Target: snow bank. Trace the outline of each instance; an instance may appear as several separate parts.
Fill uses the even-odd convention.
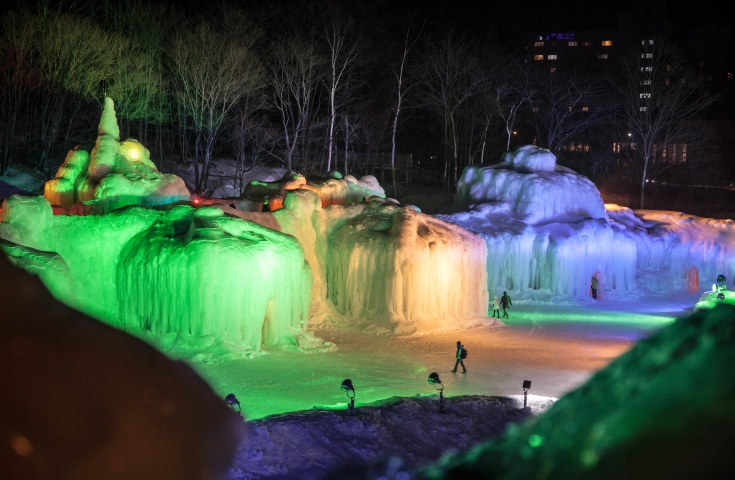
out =
[[[338,468],[337,478],[345,478],[356,462],[377,460],[390,455],[403,457],[405,463],[395,459],[386,467],[393,468],[393,475],[386,475],[382,478],[401,478],[392,476],[418,464],[437,459],[447,450],[465,448],[501,434],[509,424],[521,421],[529,416],[530,411],[520,409],[515,403],[504,398],[473,396],[449,398],[444,413],[438,412],[436,395],[410,398],[393,398],[375,405],[359,406],[356,416],[346,416],[344,410],[294,412],[248,423],[250,437],[238,448],[228,477],[233,480],[276,478],[323,479],[326,472]],[[369,478],[381,478],[378,472]]]
[[[55,179],[48,181],[44,188],[44,195],[50,202],[76,214],[102,214],[127,205],[161,205],[189,199],[190,195],[182,179],[174,175],[161,174],[150,159],[150,152],[136,140],[130,139],[120,142],[118,126],[113,102],[110,98],[106,98],[98,130],[98,136],[91,154],[77,149],[70,151],[66,159],[57,172]]]
[[[243,423],[186,363],[172,361],[141,341],[72,310],[54,300],[36,278],[10,265],[4,255],[0,254],[0,362],[2,373],[3,393],[0,397],[0,419],[4,442],[0,457],[2,477],[10,479],[59,478],[88,478],[157,480],[162,479],[200,479],[205,471],[207,478],[223,478],[238,441],[244,434]]]
[[[735,443],[732,434],[735,422],[731,413],[735,407],[735,330],[733,322],[735,307],[722,305],[708,312],[700,312],[679,320],[648,338],[640,341],[631,349],[595,375],[584,385],[560,399],[542,416],[511,429],[499,440],[446,459],[423,471],[423,479],[478,478],[514,479],[523,478],[701,478],[730,478],[735,470],[735,462],[731,453]]]
[[[99,216],[53,216],[49,202],[42,197],[13,197],[5,200],[0,228],[0,238],[20,246],[7,251],[25,265],[45,272],[41,277],[53,293],[69,305],[119,328],[146,336],[166,350],[178,347],[205,349],[224,342],[239,350],[257,349],[262,345],[296,344],[296,331],[308,322],[311,275],[301,247],[293,238],[248,221],[226,217],[220,209],[209,207],[197,209],[187,206],[157,209],[134,207]],[[51,258],[41,257],[33,251],[51,252]]]
[[[612,204],[606,205],[613,227],[627,237],[635,241],[637,250],[637,265],[639,269],[668,270],[676,288],[681,288],[687,285],[687,274],[692,267],[696,268],[701,283],[700,288],[708,289],[716,280],[718,274],[724,274],[730,283],[735,277],[735,221],[705,218],[678,212],[646,210],[632,210]]]
[[[356,320],[398,333],[458,328],[468,320],[486,316],[488,299],[485,266],[487,252],[483,241],[464,229],[417,212],[413,208],[374,197],[365,202],[341,206],[336,205],[323,209],[319,198],[311,192],[302,190],[287,194],[283,209],[274,213],[283,232],[294,235],[302,245],[314,276],[312,315],[332,308],[351,319]]]
[[[587,178],[567,168],[555,164],[555,159],[550,152],[531,146],[526,146],[506,155],[506,162],[490,166],[467,166],[458,182],[456,198],[457,203],[464,205],[483,203],[493,203],[504,209],[522,217],[523,221],[531,225],[570,215],[584,218],[607,219],[603,202],[595,185]],[[555,168],[550,169],[551,159]]]

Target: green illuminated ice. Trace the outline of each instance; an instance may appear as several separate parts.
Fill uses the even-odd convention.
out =
[[[161,173],[150,159],[150,152],[136,140],[130,138],[120,143],[120,134],[112,99],[106,98],[98,130],[98,136],[91,154],[77,148],[70,151],[57,173],[55,178],[46,183],[43,195],[52,203],[79,214],[105,213],[127,205],[160,205],[190,199],[190,194],[181,177]]]
[[[70,306],[129,332],[147,336],[165,350],[176,347],[209,347],[220,343],[235,350],[257,350],[263,344],[270,346],[295,343],[297,334],[307,321],[311,290],[311,274],[301,246],[294,238],[241,219],[226,217],[220,209],[208,207],[198,209],[185,205],[158,208],[130,207],[104,215],[78,216],[53,215],[51,206],[45,198],[12,196],[3,203],[0,231],[7,253],[27,270],[37,273],[55,296]]]

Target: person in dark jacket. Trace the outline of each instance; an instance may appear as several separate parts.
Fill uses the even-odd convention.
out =
[[[511,298],[508,296],[507,292],[504,291],[502,296],[501,299],[501,305],[503,309],[503,318],[509,318],[507,311],[507,310],[512,304]]]
[[[462,353],[464,349],[464,347],[461,343],[460,341],[457,342],[456,361],[455,366],[452,372],[455,373],[457,372],[457,368],[460,364],[461,365],[463,369],[462,373],[466,373],[466,368],[463,362]]]

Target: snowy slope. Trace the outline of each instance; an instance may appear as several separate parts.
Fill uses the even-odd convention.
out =
[[[280,479],[321,479],[326,472],[336,469],[340,478],[358,462],[378,460],[391,455],[401,456],[406,464],[393,463],[394,473],[437,458],[447,450],[468,448],[477,443],[499,435],[512,423],[517,423],[531,415],[531,408],[539,412],[544,410],[556,400],[543,397],[531,397],[531,407],[523,409],[518,399],[476,396],[448,398],[444,413],[439,413],[437,407],[438,395],[425,397],[393,398],[368,406],[357,406],[356,416],[347,416],[343,406],[337,410],[316,410],[291,413],[248,422],[249,434],[236,453],[231,468],[229,478],[233,480]]]

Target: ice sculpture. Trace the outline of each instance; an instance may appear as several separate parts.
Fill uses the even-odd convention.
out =
[[[674,286],[683,287],[687,285],[689,272],[692,267],[696,268],[698,278],[706,288],[714,282],[719,274],[723,274],[727,277],[735,276],[735,222],[731,220],[722,220],[700,217],[679,212],[646,210],[633,210],[613,204],[606,205],[613,227],[622,234],[635,242],[637,251],[637,265],[639,269],[670,270]]]
[[[601,283],[601,290],[619,289],[626,290],[634,288],[636,269],[636,245],[634,241],[610,225],[602,199],[591,181],[567,168],[556,165],[554,156],[547,150],[527,146],[506,154],[504,163],[488,166],[471,166],[466,168],[458,185],[457,202],[469,206],[469,211],[439,217],[479,234],[486,242],[488,250],[487,265],[488,289],[495,292],[507,289],[522,291],[544,289],[557,294],[589,295],[591,276],[596,275]]]
[[[65,303],[110,324],[134,333],[147,335],[167,350],[180,342],[226,342],[245,349],[258,349],[262,343],[273,345],[295,343],[295,330],[306,324],[310,299],[311,275],[301,247],[295,239],[251,222],[224,216],[222,210],[211,207],[195,208],[184,205],[156,208],[131,207],[100,216],[54,216],[47,200],[42,197],[12,196],[4,202],[0,227],[0,238],[13,243],[6,251],[27,269],[43,272],[40,276],[52,293]]]
[[[459,204],[466,205],[485,203],[492,203],[512,212],[528,224],[535,224],[553,219],[558,216],[571,215],[582,218],[607,219],[603,201],[595,185],[587,178],[565,167],[557,165],[553,153],[533,146],[526,146],[506,154],[503,163],[487,166],[470,166],[466,168],[458,182],[456,200]]]
[[[150,159],[150,152],[136,140],[130,139],[120,142],[120,134],[112,99],[106,97],[98,131],[98,135],[95,146],[90,155],[85,151],[77,149],[71,150],[56,174],[56,178],[47,182],[44,189],[44,196],[54,205],[58,205],[69,211],[80,214],[102,214],[127,205],[161,205],[190,199],[190,194],[181,177],[161,173]]]
[[[409,207],[375,197],[363,202],[323,209],[319,198],[312,192],[301,190],[287,194],[283,209],[274,213],[283,230],[299,239],[314,274],[312,309],[313,316],[332,308],[349,318],[376,325],[379,330],[400,333],[457,328],[468,320],[486,316],[488,299],[485,265],[487,253],[483,240],[464,229],[420,213]]]

